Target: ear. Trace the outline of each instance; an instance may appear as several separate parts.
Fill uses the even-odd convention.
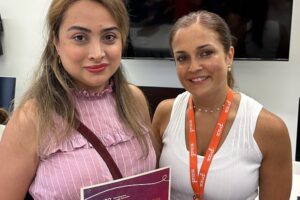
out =
[[[54,37],[53,40],[53,44],[58,54],[59,56],[60,54],[60,50],[59,39],[56,37]]]
[[[226,63],[227,61],[227,65],[232,65],[234,56],[234,47],[232,46],[231,45],[229,50],[226,59],[227,57]]]

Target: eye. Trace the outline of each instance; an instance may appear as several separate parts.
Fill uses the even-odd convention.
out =
[[[73,38],[75,41],[79,42],[83,42],[87,40],[87,37],[86,36],[81,34],[76,34],[78,35],[74,35]]]
[[[103,39],[108,43],[114,43],[117,38],[118,37],[114,34],[111,33],[104,35]]]
[[[180,55],[179,55],[175,57],[177,63],[178,62],[182,62],[186,61],[188,56],[183,54],[182,54]]]
[[[201,52],[200,53],[200,57],[208,57],[213,54],[213,51],[211,50],[205,50]]]

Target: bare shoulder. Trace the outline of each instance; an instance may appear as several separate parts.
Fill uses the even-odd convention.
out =
[[[167,99],[160,102],[155,111],[154,116],[152,122],[152,126],[155,132],[159,133],[159,134],[161,137],[170,119],[170,117],[174,101],[174,99]]]
[[[34,124],[36,124],[35,123],[37,116],[37,104],[35,100],[29,100],[21,107],[17,108],[15,112],[13,114],[11,120],[19,124],[19,125]]]
[[[36,138],[37,134],[36,129],[36,119],[37,114],[36,109],[36,102],[33,100],[31,100],[26,102],[23,106],[16,109],[13,113],[10,119],[7,124],[6,128],[4,131],[2,141],[4,143],[8,142],[9,143],[17,143],[25,145],[23,146],[35,147],[36,145]]]
[[[133,93],[135,95],[140,96],[138,95],[143,95],[143,93],[136,85],[130,84],[128,85],[130,89]]]
[[[171,112],[173,105],[175,99],[166,99],[164,100],[159,103],[155,112],[156,113],[162,115],[160,114],[165,115],[169,115]]]
[[[274,148],[285,147],[289,148],[290,147],[289,140],[289,135],[288,130],[285,123],[284,122],[281,118],[265,109],[262,109],[262,110],[258,118],[255,132],[254,137],[256,138],[257,142],[263,153],[269,153],[270,149],[272,152]]]
[[[150,117],[148,105],[146,98],[143,92],[136,86],[132,84],[129,84],[129,87],[132,92],[132,93],[137,104],[136,105],[138,108],[142,113],[145,120],[150,124]]]
[[[287,128],[284,122],[281,118],[265,109],[262,109],[262,110],[258,118],[257,125],[257,131],[264,137],[269,137],[271,136],[276,137],[280,137],[285,135],[288,134]]]
[[[129,84],[129,87],[136,100],[137,100],[141,103],[146,105],[146,99],[144,94],[141,90],[141,89],[136,86],[132,84]]]

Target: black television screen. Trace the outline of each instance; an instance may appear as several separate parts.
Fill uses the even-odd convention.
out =
[[[128,44],[127,48],[124,53],[124,58],[159,59],[170,59],[171,55],[169,49],[168,39],[170,28],[179,17],[192,11],[203,10],[207,10],[219,14],[228,24],[234,37],[235,55],[235,60],[289,60],[289,55],[292,8],[293,0],[142,0],[125,0],[130,16],[130,30]]]

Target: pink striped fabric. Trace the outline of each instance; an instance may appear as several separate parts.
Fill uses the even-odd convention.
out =
[[[80,188],[82,187],[100,183],[112,180],[112,177],[105,163],[93,147],[78,132],[74,130],[74,132],[68,140],[56,146],[53,138],[47,138],[47,142],[51,143],[53,147],[46,150],[41,148],[40,163],[35,178],[32,183],[29,190],[34,199],[49,200],[57,199],[62,200],[75,200],[80,198]],[[112,92],[109,90],[99,95],[80,95],[76,96],[76,106],[81,117],[81,121],[91,129],[105,145],[115,161],[124,177],[133,175],[155,169],[156,161],[155,153],[153,149],[148,131],[145,128],[145,133],[148,143],[151,147],[148,156],[144,157],[137,139],[133,136],[132,131],[124,126],[117,114],[115,102]]]

